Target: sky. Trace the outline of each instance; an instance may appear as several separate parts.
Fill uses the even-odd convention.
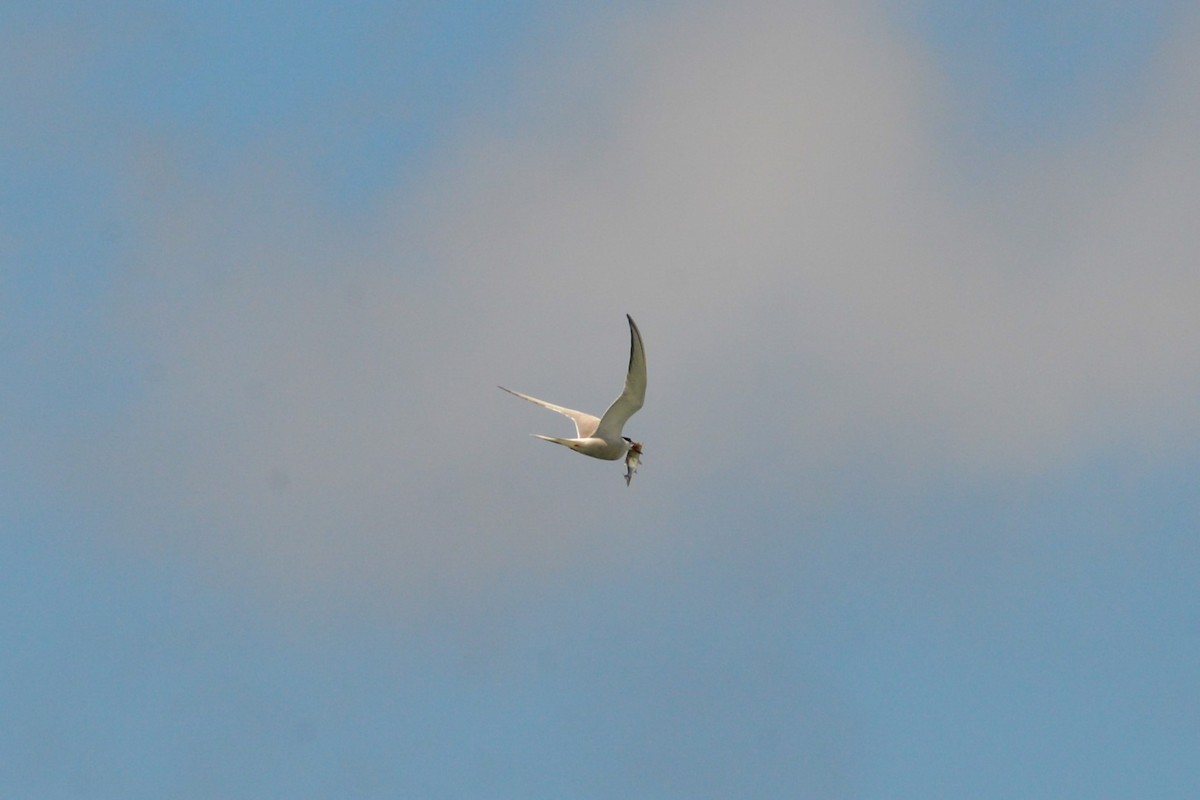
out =
[[[10,3],[0,10],[0,647],[0,795],[47,798],[929,798],[1195,798],[1200,792],[1200,228],[1199,12],[1188,2],[978,2],[510,3],[118,2]],[[619,391],[628,351],[626,312],[642,329],[650,373],[646,404],[625,429],[646,451],[631,487],[620,464],[582,458],[528,434],[569,435],[570,421],[499,392],[497,384],[599,414]]]

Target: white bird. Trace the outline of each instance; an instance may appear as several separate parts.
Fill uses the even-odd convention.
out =
[[[631,335],[630,359],[623,392],[609,407],[601,418],[582,412],[556,405],[500,386],[503,390],[523,399],[571,418],[576,426],[576,438],[564,438],[533,434],[537,438],[562,445],[582,454],[605,460],[617,460],[625,456],[627,469],[625,477],[627,486],[636,470],[642,451],[642,443],[623,436],[623,427],[632,415],[642,408],[646,389],[646,362],[640,332],[631,317],[627,314]]]

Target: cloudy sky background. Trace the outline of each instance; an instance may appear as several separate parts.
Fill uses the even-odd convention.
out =
[[[1200,110],[1200,15],[1187,3],[962,3],[604,4],[567,11],[537,3],[354,4],[110,3],[105,9],[16,3],[0,13],[0,576],[0,789],[25,797],[1194,797],[1200,789],[1200,445]],[[649,367],[648,401],[626,430],[647,445],[643,468],[627,490],[620,465],[579,458],[527,436],[570,432],[570,422],[498,392],[496,383],[599,413],[618,392],[627,354],[626,311],[643,330]]]

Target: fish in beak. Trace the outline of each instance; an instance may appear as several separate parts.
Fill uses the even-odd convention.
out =
[[[627,469],[625,476],[627,486],[630,485],[632,476],[637,472],[637,468],[639,464],[643,450],[642,443],[631,441],[629,449],[626,454],[625,462]]]

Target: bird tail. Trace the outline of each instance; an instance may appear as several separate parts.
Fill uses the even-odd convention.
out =
[[[540,439],[565,446],[574,449],[574,441],[566,438],[555,437],[538,434],[530,434],[533,436]]]

